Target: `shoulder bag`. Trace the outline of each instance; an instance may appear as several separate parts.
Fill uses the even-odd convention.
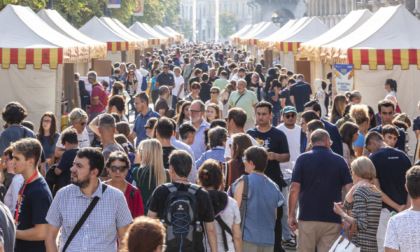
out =
[[[354,220],[352,224],[351,222],[351,228],[347,230],[344,234],[337,239],[329,251],[330,252],[360,252],[360,247],[357,245],[358,241],[358,236],[357,227],[355,222]],[[356,235],[356,244],[355,244],[351,242],[354,234]],[[349,235],[349,237],[347,240],[347,235]]]
[[[65,252],[67,248],[84,223],[87,219],[99,200],[100,198],[97,196],[95,196],[95,197],[91,202],[86,210],[81,217],[72,231],[63,248],[62,252]],[[102,192],[103,194],[108,186],[106,184],[102,184]]]
[[[236,106],[239,101],[244,95],[246,93],[242,93],[244,94],[240,95],[240,97],[236,100],[235,105]]]
[[[244,184],[243,188],[242,199],[240,207],[241,222],[240,229],[241,227],[242,236],[243,234],[244,226],[246,211],[248,195],[249,180],[248,175],[244,175],[243,178]]]

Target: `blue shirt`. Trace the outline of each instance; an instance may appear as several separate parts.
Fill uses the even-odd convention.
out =
[[[301,81],[294,84],[290,87],[290,96],[293,96],[294,98],[295,103],[297,112],[303,112],[304,110],[304,104],[310,100],[310,95],[312,94],[312,90],[310,84]]]
[[[262,246],[274,246],[275,238],[274,230],[276,221],[275,209],[283,204],[285,200],[278,187],[270,178],[254,173],[253,173],[249,175],[248,174],[249,184],[247,206],[246,210],[244,231],[243,236],[243,240]],[[232,185],[232,193],[234,194],[237,184],[245,175],[235,181]]]
[[[411,162],[407,155],[401,151],[394,148],[389,147],[385,147],[380,149],[369,157],[374,165],[376,170],[376,176],[379,181],[381,190],[392,200],[396,203],[400,205],[406,204],[407,198],[407,192],[405,186],[405,177],[407,170],[411,168]],[[396,210],[394,209],[383,202],[383,207],[391,211],[391,212]]]
[[[275,95],[273,91],[270,91],[268,94],[268,100],[273,106],[273,110],[272,108],[273,113],[281,112],[280,111],[281,107],[280,100],[280,96],[278,96],[278,100],[276,101],[275,101],[271,98],[275,96]]]
[[[344,158],[321,146],[314,146],[311,151],[301,154],[296,161],[292,176],[292,182],[300,183],[299,202],[299,220],[308,221],[316,221],[336,223],[341,223],[341,217],[333,212],[334,202],[338,202],[342,201],[342,187],[352,182],[349,168]]]
[[[397,140],[395,147],[402,151],[405,151],[405,141],[406,135],[404,131],[405,130],[400,129],[399,127],[395,126],[397,129],[400,135]],[[375,131],[381,134],[382,134],[382,125],[377,126],[369,130],[369,132]]]
[[[364,144],[365,140],[365,136],[359,131],[359,135],[356,141],[356,142],[353,143],[353,146],[356,147],[364,147],[365,143]]]
[[[204,133],[205,129],[210,128],[210,124],[208,123],[204,120],[202,120],[202,122],[200,125],[196,130],[194,141],[192,145],[190,145],[190,146],[194,153],[194,156],[195,160],[193,161],[197,161],[206,150]],[[192,121],[188,121],[187,123],[193,124]]]
[[[202,154],[199,159],[195,162],[195,166],[198,168],[196,169],[200,168],[203,163],[208,159],[213,159],[220,162],[226,162],[226,160],[224,156],[225,150],[226,149],[222,146],[217,146],[207,151]]]
[[[332,151],[342,156],[343,154],[343,150],[342,139],[338,129],[335,125],[323,119],[320,120],[324,123],[325,129],[328,133],[329,133],[331,141],[333,142],[331,148]]]
[[[53,144],[51,145],[49,141],[50,136],[44,136],[43,140],[42,145],[45,155],[46,159],[51,158],[52,154],[55,152],[56,144],[58,140],[60,135],[59,133],[55,133]]]
[[[160,118],[161,116],[157,113],[155,112],[151,109],[149,109],[149,110],[144,117],[142,113],[141,113],[137,116],[133,130],[136,134],[137,135],[136,146],[143,140],[148,138],[146,134],[145,126],[148,120],[149,119],[153,117]]]
[[[160,89],[155,88],[156,78],[157,77],[152,77],[151,81],[152,85],[152,90],[158,91]]]

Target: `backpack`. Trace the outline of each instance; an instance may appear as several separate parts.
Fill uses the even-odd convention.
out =
[[[168,251],[198,251],[197,246],[201,243],[202,247],[202,231],[203,229],[198,218],[198,204],[195,195],[200,188],[199,185],[191,184],[188,191],[179,191],[176,186],[171,183],[163,184],[170,192],[165,203],[164,214],[162,221],[166,227],[166,243]]]
[[[141,91],[146,91],[148,87],[147,78],[147,76],[143,76],[141,87]]]

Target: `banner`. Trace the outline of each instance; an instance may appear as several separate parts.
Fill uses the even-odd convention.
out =
[[[108,3],[107,8],[121,8],[121,0],[108,0]]]
[[[354,82],[354,68],[352,64],[334,64],[334,77],[336,90],[337,94],[342,94],[344,95],[345,93],[353,90]]]
[[[136,16],[143,16],[144,10],[144,0],[138,0],[138,4],[137,5],[133,11],[133,15]]]

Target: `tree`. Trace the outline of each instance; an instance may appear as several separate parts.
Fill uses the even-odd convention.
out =
[[[190,20],[185,19],[183,20],[182,21],[182,26],[177,26],[175,30],[179,32],[181,34],[187,39],[187,38],[191,40],[192,40],[192,34],[193,36],[192,29],[192,21]]]
[[[221,37],[226,38],[231,35],[235,32],[235,28],[238,22],[238,19],[232,13],[228,12],[223,12],[219,14],[219,33]]]
[[[135,21],[138,21],[142,23],[146,23],[153,27],[155,25],[159,25],[163,26],[163,13],[165,13],[166,25],[174,28],[180,13],[180,0],[144,0],[144,16],[135,17]]]

